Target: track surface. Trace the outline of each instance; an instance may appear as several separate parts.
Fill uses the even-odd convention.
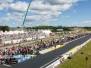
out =
[[[74,41],[67,44],[63,47],[53,51],[49,52],[45,54],[40,55],[34,58],[21,63],[17,64],[11,66],[10,68],[39,68],[49,62],[58,57],[58,56],[63,54],[74,47],[83,43],[89,39],[91,38],[91,35],[84,37]],[[4,66],[0,66],[0,68],[9,68],[5,66]]]

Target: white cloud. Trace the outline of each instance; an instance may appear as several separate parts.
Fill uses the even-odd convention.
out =
[[[43,14],[44,10],[46,13],[46,11],[48,12],[51,11],[49,12],[53,11],[56,12],[60,10],[61,11],[63,11],[69,9],[72,5],[72,3],[68,4],[69,3],[66,3],[62,5],[53,5],[46,3],[45,3],[42,1],[33,1],[31,4],[30,8],[31,10],[30,11],[34,12],[32,11],[36,12],[41,11]],[[28,3],[19,1],[18,2],[9,4],[8,10],[12,11],[21,12],[26,12],[28,5]],[[56,0],[54,0],[54,1],[55,1]],[[68,2],[68,1],[67,0],[67,2]]]
[[[8,3],[1,3],[0,6],[0,10],[2,10],[8,6]]]
[[[29,13],[35,14],[36,16],[36,14],[40,15],[40,18],[42,14],[42,16],[45,15],[43,18],[45,19],[48,18],[46,19],[50,18],[49,19],[53,17],[54,16],[59,16],[62,12],[59,11],[64,11],[70,8],[72,5],[70,2],[68,5],[68,3],[61,5],[53,5],[46,3],[43,2],[45,1],[42,1],[38,0],[40,1],[36,0],[32,2],[30,8]],[[8,8],[8,10],[18,12],[26,12],[28,4],[29,3],[19,1],[18,2],[10,4]],[[48,2],[48,1],[47,0],[47,2]],[[40,7],[39,8],[39,6],[40,6]]]
[[[0,21],[1,24],[7,23],[9,20],[9,18],[5,17],[6,18],[1,18]]]
[[[89,21],[77,22],[73,22],[74,26],[76,25],[77,26],[82,27],[83,26],[84,27],[89,26],[90,28],[91,24],[91,20],[87,20]]]
[[[12,14],[11,13],[7,13],[6,16],[0,19],[0,23],[6,23],[10,21],[10,20],[14,20],[14,22],[18,22],[22,23],[23,21],[23,15],[25,14],[21,13],[18,13],[16,12]]]
[[[0,19],[0,23],[4,24],[5,23],[6,23],[10,20],[11,16],[11,14],[9,13],[7,13],[6,16]]]
[[[17,23],[12,23],[15,24]]]
[[[52,17],[45,15],[47,16],[38,15],[34,15],[32,16],[27,16],[26,21],[29,22],[29,21],[32,22],[42,20],[47,20],[51,18]]]
[[[79,0],[46,0],[44,1],[53,5],[59,5],[68,4],[75,3]]]
[[[8,13],[5,15],[9,16],[12,14]]]
[[[59,20],[57,19],[53,19],[53,21]]]
[[[9,19],[11,15],[12,14],[8,13],[7,12],[6,17],[9,17]]]
[[[60,6],[53,5],[47,4],[45,4],[41,1],[35,1],[31,3],[30,10],[28,10],[34,14],[43,15],[47,15],[48,17],[57,16],[61,14],[61,12],[57,10],[61,9],[60,8]],[[36,3],[37,3],[37,4],[36,5]],[[39,6],[40,6],[40,7],[39,8]]]
[[[67,0],[69,1],[65,0],[34,0],[33,2],[32,0],[30,7],[29,12],[28,12],[31,16],[28,15],[26,19],[26,22],[32,22],[42,20],[47,21],[45,20],[50,20],[48,21],[53,20],[57,20],[52,18],[55,17],[56,17],[60,15],[60,13],[61,15],[63,11],[68,10],[72,5],[73,7],[73,4],[78,2],[78,0]],[[13,0],[0,0],[0,4],[1,2],[3,3],[1,4],[0,5],[0,10],[2,10],[6,8],[6,10],[11,12],[12,10],[12,14],[8,13],[7,14],[5,18],[8,16],[8,19],[11,20],[11,19],[17,22],[23,22],[24,15],[27,9],[29,3],[22,1],[24,2],[20,1],[17,0],[17,2],[13,2]],[[70,16],[61,16],[64,18],[65,17],[66,18]],[[7,4],[8,5],[5,4],[6,2]],[[7,3],[8,2],[10,3]]]
[[[58,15],[62,14],[62,12],[56,11],[41,11],[35,10],[37,11],[31,10],[32,13],[39,15],[45,15],[49,16],[47,15],[54,16],[60,16]]]
[[[0,0],[0,3],[5,3],[10,2],[10,3],[14,1],[15,0]]]
[[[43,3],[43,1],[33,1],[31,4],[30,9],[33,10],[46,11],[46,10],[49,11],[55,11],[59,10],[60,7],[55,5],[51,5],[46,3]],[[36,5],[36,3],[37,3],[37,4]]]
[[[89,21],[80,22],[83,24],[91,24],[91,20]]]
[[[58,5],[52,5],[47,3],[43,3],[43,1],[34,1],[33,3],[32,1],[30,8],[31,10],[30,11],[34,13],[41,14],[54,14],[54,13],[58,15],[62,14],[61,13],[60,11],[64,11],[68,9],[72,6],[72,4],[68,4]],[[37,4],[36,5],[36,3],[37,3]],[[40,7],[39,8],[39,6],[40,6]]]
[[[65,5],[60,5],[60,11],[64,11],[69,9],[72,5],[73,4],[63,4]]]
[[[26,21],[28,22],[29,21],[33,21],[31,22],[36,21],[37,21],[41,19],[41,16],[39,15],[34,16],[36,15],[32,16],[27,16]]]
[[[71,16],[69,16],[62,16],[62,18],[67,18]]]
[[[11,19],[17,22],[22,23],[23,21],[23,17],[24,13],[21,13],[15,12],[11,15]]]
[[[8,11],[21,12],[26,12],[28,5],[28,3],[19,1],[18,2],[9,4],[8,9]]]

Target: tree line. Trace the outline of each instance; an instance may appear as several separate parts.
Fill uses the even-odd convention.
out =
[[[59,26],[36,26],[32,27],[23,27],[28,30],[33,29],[37,30],[40,29],[49,29],[54,32],[55,32],[59,31],[56,29],[63,29],[65,31],[70,31],[70,28],[74,28],[75,27],[71,27]],[[0,26],[0,30],[4,31],[2,32],[9,31],[10,31],[10,27],[8,26]],[[77,27],[80,28],[85,28],[86,30],[90,30],[91,32],[91,27]],[[20,27],[15,27],[18,28],[22,28]]]
[[[3,32],[7,31],[11,31],[10,30],[9,26],[0,26],[0,30],[4,31]]]
[[[36,29],[34,30],[43,29],[49,29],[54,32],[55,32],[59,31],[56,29],[63,29],[65,31],[69,31],[71,30],[67,27],[59,26],[36,26],[34,27],[24,27],[27,29]]]

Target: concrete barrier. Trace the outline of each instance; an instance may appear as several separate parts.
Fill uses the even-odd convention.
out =
[[[56,47],[54,47],[54,46],[44,50],[40,51],[39,52],[39,53],[44,54],[48,52],[52,51],[59,48],[63,47],[65,45],[56,45]]]
[[[40,54],[44,54],[51,51],[51,49],[49,48],[41,51],[39,51]]]

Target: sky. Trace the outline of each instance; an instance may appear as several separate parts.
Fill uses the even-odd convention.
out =
[[[90,9],[91,4],[91,0],[0,0],[0,25],[6,26],[6,25],[10,27],[22,27],[22,25],[27,9],[30,2],[31,1],[30,7],[29,8],[28,13],[26,17],[26,20],[24,26],[27,27],[38,26],[42,25],[55,26],[60,26],[58,25],[67,26],[77,26],[82,27],[87,26],[91,26],[91,7]]]

